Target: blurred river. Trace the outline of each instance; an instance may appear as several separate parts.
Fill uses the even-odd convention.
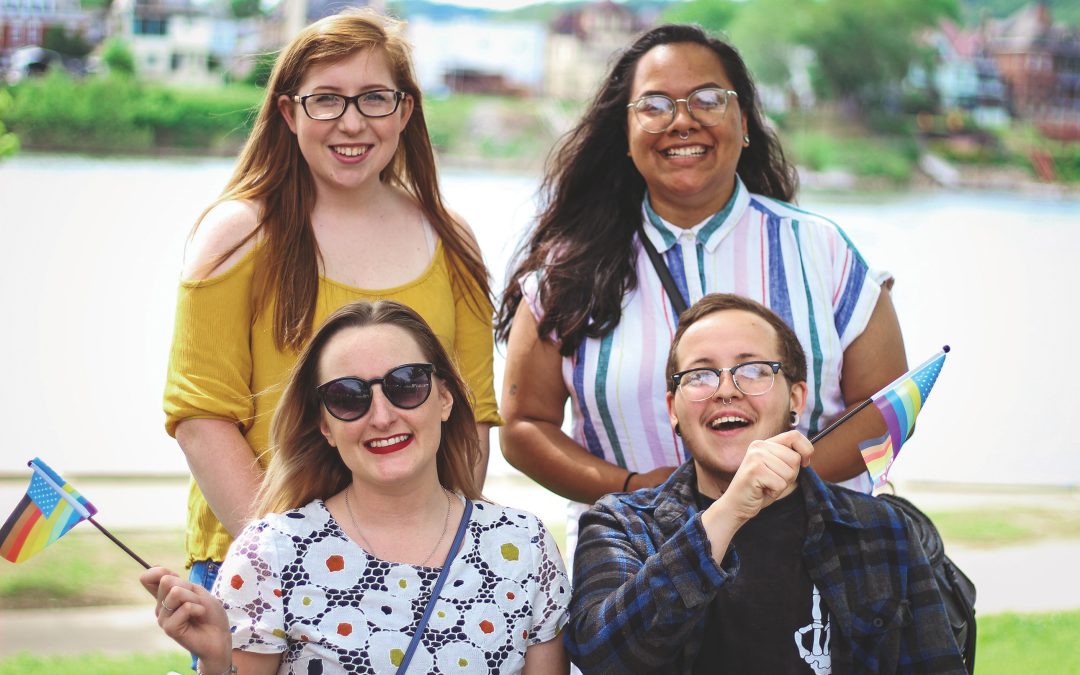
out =
[[[38,454],[62,473],[181,473],[187,471],[179,448],[164,433],[160,402],[173,319],[175,291],[185,238],[198,214],[217,195],[231,171],[231,161],[216,159],[99,159],[54,155],[23,155],[0,164],[0,374],[0,474],[25,473],[25,460]],[[894,294],[912,366],[948,343],[954,348],[913,437],[891,473],[896,480],[1080,485],[1080,443],[1071,429],[1073,415],[1080,415],[1077,303],[1067,271],[1080,263],[1080,199],[1000,193],[932,192],[844,196],[804,193],[800,205],[838,221],[872,263],[896,274]],[[446,199],[475,229],[498,290],[517,242],[533,216],[537,176],[447,170],[442,175]],[[513,472],[494,449],[492,471]],[[496,355],[496,382],[501,384],[502,358]]]

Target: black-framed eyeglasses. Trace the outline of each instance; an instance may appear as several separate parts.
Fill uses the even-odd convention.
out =
[[[744,394],[750,396],[759,396],[768,393],[773,387],[776,375],[783,367],[781,362],[771,361],[750,361],[727,368],[715,368],[701,367],[675,373],[672,377],[675,388],[681,391],[691,401],[702,401],[713,397],[720,388],[723,372],[729,372],[737,389]]]
[[[401,101],[408,95],[404,91],[387,89],[378,89],[351,96],[329,93],[320,93],[305,95],[294,95],[293,100],[301,104],[308,117],[315,120],[332,120],[340,118],[345,112],[349,103],[354,104],[362,116],[370,118],[386,117],[396,112]]]
[[[353,376],[341,377],[322,384],[316,388],[317,395],[326,409],[333,417],[346,422],[357,420],[365,415],[371,407],[374,384],[382,385],[383,394],[394,406],[404,409],[417,408],[427,400],[431,391],[434,366],[428,363],[412,363],[398,366],[387,372],[383,377],[367,380]]]
[[[737,97],[737,92],[721,88],[707,87],[695,91],[685,98],[676,99],[660,94],[644,95],[626,106],[634,110],[635,118],[642,129],[647,132],[656,134],[664,132],[673,124],[677,114],[677,107],[680,102],[685,104],[691,118],[703,126],[716,126],[722,122],[726,114],[730,97]]]

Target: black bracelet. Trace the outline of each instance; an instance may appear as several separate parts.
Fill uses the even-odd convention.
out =
[[[627,473],[622,489],[623,492],[628,492],[630,480],[635,476],[640,474],[636,472],[631,472],[633,471]]]

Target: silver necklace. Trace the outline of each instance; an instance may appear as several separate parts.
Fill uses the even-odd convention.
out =
[[[346,490],[345,495],[345,504],[355,531],[365,549],[375,557],[382,559],[375,552],[373,548],[360,531],[360,529],[350,502],[350,494],[352,490],[352,484],[350,484]],[[451,510],[451,498],[450,493],[444,486],[442,489],[447,498],[447,511],[442,532],[434,547],[419,566],[426,567],[434,554],[439,548],[446,535],[450,518]]]

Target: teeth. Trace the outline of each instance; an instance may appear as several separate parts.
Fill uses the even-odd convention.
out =
[[[733,416],[723,416],[710,421],[710,427],[714,429],[719,428],[722,424],[729,423],[748,423],[745,418]]]
[[[362,155],[366,153],[368,148],[365,146],[360,147],[350,146],[336,146],[332,148],[338,154],[350,157],[354,157]]]
[[[371,447],[387,447],[404,441],[409,437],[406,435],[401,435],[385,439],[372,441],[367,444]]]
[[[705,154],[707,150],[704,146],[699,145],[695,146],[671,148],[664,151],[665,156],[672,157],[685,157],[700,156]]]

